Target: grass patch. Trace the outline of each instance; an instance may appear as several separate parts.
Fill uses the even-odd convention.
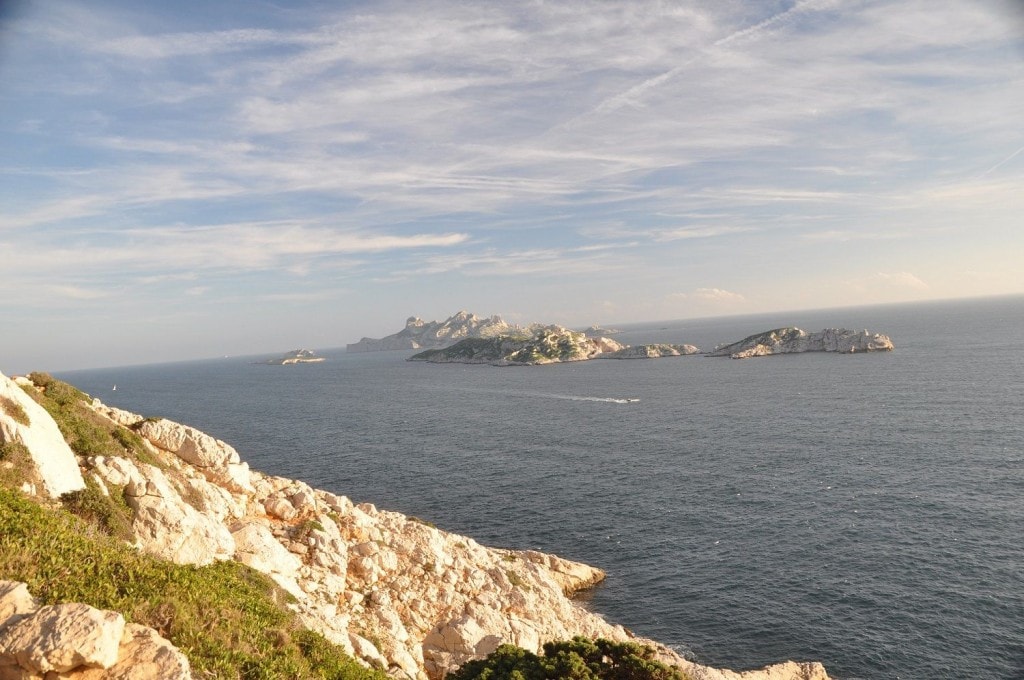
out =
[[[30,426],[30,421],[29,416],[18,402],[4,395],[0,395],[0,411],[6,414],[16,422],[24,426]]]
[[[268,578],[236,562],[220,562],[204,567],[175,565],[135,551],[122,542],[93,529],[67,512],[47,510],[11,491],[0,488],[0,578],[24,581],[43,603],[78,602],[120,612],[130,621],[154,627],[189,657],[195,676],[243,680],[282,678],[338,680],[386,680],[387,676],[363,668],[322,636],[300,628],[294,615],[282,606],[284,595]]]

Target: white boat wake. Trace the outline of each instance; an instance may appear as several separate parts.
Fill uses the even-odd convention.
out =
[[[577,401],[600,402],[622,404],[635,403],[641,400],[638,398],[628,398],[606,397],[572,395],[549,393],[522,391],[507,391],[476,389],[465,389],[462,391],[473,392],[482,392],[496,394],[504,394],[511,396],[532,399],[551,399]]]

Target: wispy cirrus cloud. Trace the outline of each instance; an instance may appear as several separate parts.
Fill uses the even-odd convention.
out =
[[[1012,2],[937,3],[922,0],[678,3],[444,3],[328,5],[301,2],[288,8],[229,1],[216,12],[98,0],[87,7],[63,0],[41,0],[10,25],[0,72],[0,140],[5,150],[0,188],[0,242],[18,263],[0,273],[0,290],[28,275],[79,291],[119,291],[128,272],[142,289],[183,291],[196,304],[225,300],[263,275],[279,283],[304,280],[303,300],[343,288],[358,296],[357,280],[372,281],[398,305],[436,293],[439,280],[453,299],[480,290],[482,280],[523,276],[516,303],[548,304],[552,277],[562,276],[578,290],[597,290],[611,271],[625,302],[658,285],[686,291],[687,306],[740,303],[724,293],[754,288],[736,269],[798,257],[837,271],[855,271],[844,258],[861,258],[886,272],[916,271],[927,290],[907,278],[878,279],[858,292],[865,302],[898,294],[939,296],[957,288],[932,276],[942,253],[973,253],[974,261],[1003,262],[999,254],[1024,245],[1018,226],[1024,168],[1019,113],[1024,107],[1024,21]],[[1010,270],[988,279],[1004,289],[1020,279]],[[829,287],[821,284],[818,306],[828,305]],[[756,304],[786,306],[763,295]],[[910,247],[924,237],[930,251]]]

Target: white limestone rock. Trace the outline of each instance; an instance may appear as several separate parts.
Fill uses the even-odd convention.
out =
[[[235,559],[259,571],[269,574],[275,573],[290,578],[295,578],[303,562],[281,544],[266,525],[255,522],[246,522],[237,526],[232,532],[235,544]]]
[[[126,624],[119,613],[98,610],[83,604],[69,603],[40,608],[29,593],[25,583],[0,580],[0,679],[16,679],[66,678],[70,680],[190,680],[192,676],[188,659],[168,641],[150,628],[135,624]]]
[[[41,673],[70,671],[81,666],[97,667],[107,669],[117,663],[119,644],[125,628],[125,620],[119,613],[98,610],[83,604],[72,603],[46,606],[0,629],[0,665],[17,665],[26,670]]]
[[[151,465],[126,461],[125,468],[133,464],[138,472],[125,487],[125,500],[134,513],[132,527],[144,551],[179,564],[206,565],[216,560],[231,559],[235,552],[235,543],[227,527],[215,518],[218,513],[201,513],[183,499],[162,470]]]
[[[74,455],[51,416],[16,383],[0,373],[0,443],[21,443],[26,447],[47,494],[51,498],[56,498],[65,493],[85,489],[85,484]],[[10,413],[9,410],[22,412],[28,424],[21,422],[20,414]]]
[[[184,461],[194,466],[212,481],[225,486],[231,491],[252,494],[253,490],[250,472],[246,463],[242,463],[236,450],[224,442],[193,428],[165,419],[143,421],[139,429],[139,433],[159,448],[173,453]]]
[[[888,336],[863,330],[859,331],[831,328],[814,333],[809,333],[793,326],[768,331],[750,336],[738,342],[717,347],[707,355],[712,357],[727,356],[736,359],[782,354],[812,352],[858,353],[867,352],[890,351],[894,349],[894,345]]]
[[[108,669],[87,669],[69,676],[75,680],[191,680],[192,676],[189,660],[177,648],[151,628],[135,624],[128,624],[120,641],[117,663]]]
[[[0,581],[0,631],[14,618],[31,613],[38,609],[38,604],[28,591],[27,584],[14,581]]]

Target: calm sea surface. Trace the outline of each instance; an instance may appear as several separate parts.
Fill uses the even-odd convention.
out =
[[[596,361],[534,368],[406,363],[407,352],[356,354],[327,350],[325,363],[280,367],[236,359],[66,373],[60,376],[111,405],[196,426],[234,445],[252,467],[423,518],[491,545],[549,551],[605,568],[610,578],[586,596],[590,608],[644,636],[661,640],[705,663],[743,669],[791,658],[822,661],[836,678],[972,678],[1024,679],[1024,297],[792,313],[629,326],[617,338],[631,344],[656,341],[691,342],[706,349],[770,328],[795,324],[809,331],[838,325],[890,334],[897,351],[872,355],[792,355],[738,361],[700,356],[642,361]]]

